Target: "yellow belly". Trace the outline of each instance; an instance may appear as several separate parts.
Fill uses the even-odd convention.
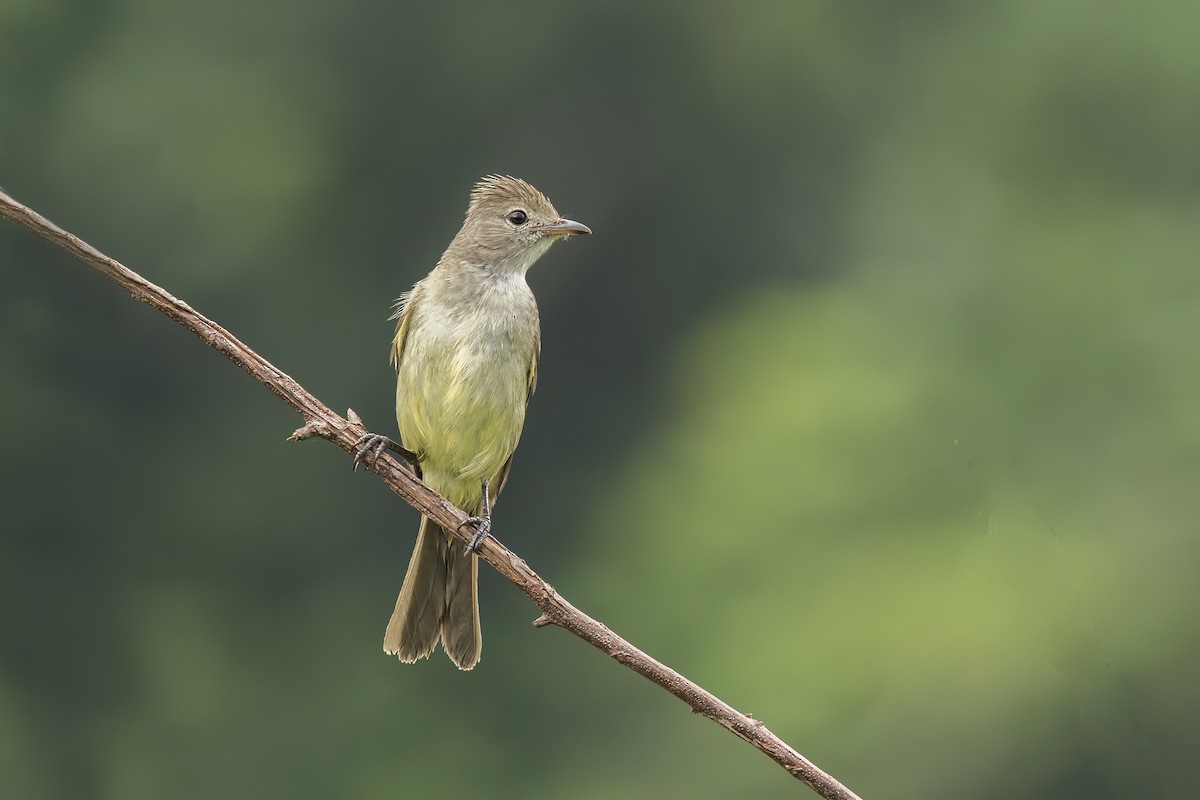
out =
[[[480,341],[439,341],[435,339],[414,347],[411,339],[398,373],[396,416],[404,446],[422,456],[421,466],[425,482],[455,504],[471,512],[481,501],[481,481],[493,482],[517,446],[523,426],[527,401],[528,364],[532,353],[532,340],[527,353],[509,352],[512,348],[499,348]]]

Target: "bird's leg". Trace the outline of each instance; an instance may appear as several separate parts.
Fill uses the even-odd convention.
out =
[[[387,437],[379,434],[366,433],[355,442],[356,451],[352,470],[356,471],[359,465],[369,454],[372,464],[385,449],[390,450],[398,455],[410,464],[414,473],[420,477],[420,456]]]
[[[481,514],[477,516],[470,516],[462,525],[473,524],[476,529],[474,536],[466,549],[466,553],[476,553],[481,542],[490,535],[491,527],[491,508],[489,482],[485,480],[481,482],[482,494]]]

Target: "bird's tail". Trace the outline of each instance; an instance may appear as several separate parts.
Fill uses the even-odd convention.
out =
[[[478,573],[477,555],[465,553],[462,547],[453,543],[443,529],[423,517],[420,531],[396,605],[385,635],[384,650],[407,664],[430,655],[441,638],[448,656],[460,669],[469,670],[478,662],[481,652],[481,638],[478,605],[477,579]]]
[[[480,660],[482,645],[478,598],[478,557],[473,553],[467,553],[462,545],[451,541],[447,559],[446,598],[445,613],[441,622],[441,635],[443,647],[452,662],[462,670],[471,670]]]

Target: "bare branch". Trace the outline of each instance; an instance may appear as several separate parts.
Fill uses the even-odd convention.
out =
[[[527,595],[542,612],[534,626],[556,625],[572,633],[635,672],[661,686],[700,713],[754,746],[823,797],[832,800],[859,800],[855,794],[772,733],[761,722],[743,714],[688,679],[644,653],[600,623],[575,608],[504,545],[491,536],[481,543],[479,555]],[[0,215],[11,219],[57,245],[129,291],[133,297],[161,311],[207,343],[277,395],[302,416],[305,424],[288,438],[297,441],[318,437],[326,439],[353,456],[357,439],[367,432],[357,414],[349,410],[346,418],[339,416],[296,382],[214,322],[162,289],[0,191]],[[398,495],[464,543],[469,543],[474,529],[463,525],[468,516],[415,478],[409,470],[386,453],[366,464]]]

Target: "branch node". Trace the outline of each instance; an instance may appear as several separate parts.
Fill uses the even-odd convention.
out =
[[[359,415],[352,408],[348,408],[346,416],[347,420],[353,425],[357,425],[365,428],[363,421]]]
[[[539,628],[554,624],[554,622],[544,613],[537,618],[532,623],[535,628]]]
[[[330,427],[324,422],[316,420],[309,420],[302,427],[295,430],[287,439],[287,441],[302,441],[316,437],[327,437],[330,433]]]

